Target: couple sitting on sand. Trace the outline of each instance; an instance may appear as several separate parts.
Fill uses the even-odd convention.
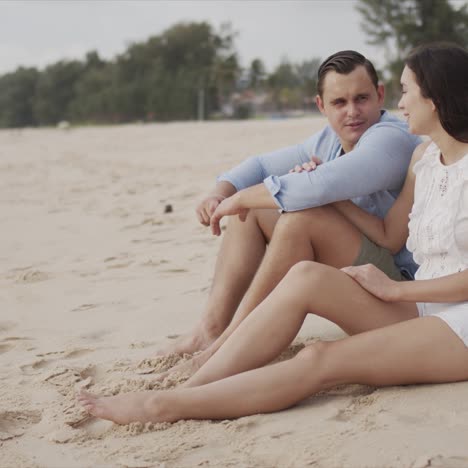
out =
[[[182,419],[222,419],[282,410],[318,392],[340,384],[355,383],[379,386],[468,380],[468,51],[456,45],[439,43],[416,48],[408,57],[401,77],[402,95],[399,105],[409,126],[381,109],[384,93],[372,64],[356,51],[341,51],[328,58],[319,68],[317,105],[330,124],[302,144],[249,159],[220,177],[214,191],[197,208],[198,219],[218,236],[220,218],[231,216],[217,261],[214,282],[200,326],[166,352],[202,352],[178,369],[194,375],[177,389],[98,397],[82,390],[78,400],[92,415],[119,423],[175,421]],[[309,312],[328,318],[350,335],[337,341],[311,343],[289,360],[269,365],[294,339]],[[427,135],[431,139],[423,143],[415,135]]]

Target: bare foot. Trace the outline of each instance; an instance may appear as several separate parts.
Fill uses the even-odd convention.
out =
[[[157,351],[154,357],[167,355],[175,353],[176,354],[194,354],[195,352],[202,351],[209,347],[217,338],[220,334],[220,330],[209,329],[206,327],[198,327],[192,332],[181,336],[176,339],[175,342]]]
[[[176,365],[170,369],[156,375],[154,380],[161,382],[172,375],[183,376],[189,378],[196,373],[205,362],[211,357],[213,353],[208,349],[194,356],[190,359],[181,363]],[[182,386],[186,386],[183,383]]]
[[[152,391],[138,392],[134,392],[108,397],[98,396],[81,389],[77,397],[81,405],[92,415],[98,418],[109,420],[122,425],[134,422],[171,422],[167,415],[163,416],[162,406],[156,397],[156,392]]]

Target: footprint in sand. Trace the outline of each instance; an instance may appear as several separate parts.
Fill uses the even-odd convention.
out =
[[[17,276],[15,280],[16,283],[32,283],[37,282],[44,281],[50,278],[51,276],[47,273],[42,271],[36,270],[27,270],[29,271],[22,272],[18,275]]]
[[[108,269],[114,269],[125,268],[129,266],[134,262],[132,261],[128,261],[130,262],[118,263],[110,265],[107,266]]]
[[[16,347],[16,343],[14,342],[29,341],[31,340],[31,338],[25,337],[20,337],[13,336],[9,337],[5,337],[3,340],[0,341],[0,354],[6,353],[7,352]]]
[[[89,386],[100,371],[96,366],[90,365],[84,368],[57,367],[46,374],[42,379],[44,381],[54,386],[61,395],[65,396],[75,393],[77,383],[80,388]]]
[[[36,375],[42,372],[42,370],[50,366],[53,362],[53,360],[43,359],[39,359],[34,361],[20,365],[20,369],[24,375],[33,376],[31,375]]]
[[[71,359],[81,357],[94,351],[92,349],[84,348],[78,348],[69,350],[61,351],[53,351],[42,353],[37,354],[38,357],[54,356],[58,359]]]
[[[0,354],[2,354],[7,352],[14,348],[14,345],[8,343],[6,344],[0,344]]]
[[[184,268],[173,268],[169,269],[165,269],[161,271],[164,273],[184,273],[188,272],[188,270]]]
[[[29,427],[38,423],[41,421],[41,415],[39,411],[4,411],[0,413],[0,441],[5,441],[13,438],[22,436],[26,432]]]
[[[359,394],[352,398],[351,402],[344,408],[339,410],[336,415],[331,418],[331,419],[342,422],[347,422],[351,420],[354,416],[373,404],[376,398],[373,394],[376,390],[375,388],[364,386],[357,386]],[[349,390],[354,391],[356,386],[349,386],[349,388],[343,388],[341,392],[340,389],[335,390],[334,394],[349,394]]]
[[[140,239],[133,239],[132,238],[131,243],[138,244],[142,243],[149,244],[155,244],[172,242],[172,239],[161,240],[159,241],[154,241],[153,238],[144,238]]]
[[[77,348],[79,349],[68,350],[70,351],[65,351],[65,353],[63,357],[65,359],[71,359],[78,358],[93,352],[93,350],[92,349],[82,348],[84,349]]]
[[[42,373],[45,369],[50,368],[53,364],[61,359],[73,359],[78,358],[93,352],[93,350],[84,348],[61,351],[54,351],[45,353],[41,353],[36,355],[39,359],[20,365],[20,369],[24,375],[36,375]],[[78,369],[77,372],[80,379],[87,377],[90,373],[83,377],[84,369]],[[55,375],[57,368],[51,372]],[[60,374],[62,370],[60,367],[58,373]],[[47,378],[51,378],[50,373]]]
[[[411,466],[411,468],[426,468],[430,467],[447,468],[466,468],[468,465],[468,457],[464,456],[449,456],[447,457],[439,455],[434,457],[420,456]]]
[[[156,225],[159,226],[159,225],[163,225],[164,223],[163,221],[155,218],[149,217],[150,218],[146,218],[141,222],[141,226],[142,225],[148,224],[152,226]]]
[[[99,306],[99,304],[87,303],[88,304],[83,304],[73,309],[72,308],[72,312],[82,311],[87,310],[93,309]]]

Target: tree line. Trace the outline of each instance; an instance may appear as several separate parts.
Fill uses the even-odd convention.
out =
[[[199,118],[201,108],[205,119],[215,115],[234,92],[252,88],[257,92],[268,89],[271,93],[273,104],[280,107],[286,103],[295,106],[301,101],[303,92],[314,93],[317,59],[297,65],[284,61],[271,74],[267,74],[262,59],[254,59],[247,70],[242,70],[234,44],[235,34],[229,24],[216,31],[206,22],[176,24],[159,35],[150,38],[146,41],[129,45],[125,51],[112,60],[103,60],[96,51],[89,52],[84,60],[63,60],[48,66],[43,70],[22,67],[0,77],[0,127],[16,127],[53,125],[65,120],[74,123],[119,123],[137,121],[156,121],[187,120]],[[236,109],[242,117],[242,100]]]
[[[233,104],[232,117],[249,117],[249,95],[264,96],[263,104],[271,111],[295,108],[311,107],[316,90],[316,74],[321,60],[317,56],[298,64],[284,60],[271,73],[267,73],[261,58],[254,59],[246,69],[242,69],[235,47],[235,34],[230,25],[224,25],[217,32],[207,22],[177,23],[159,35],[151,37],[147,41],[130,44],[124,52],[111,60],[103,60],[96,51],[89,52],[83,60],[63,60],[39,70],[33,67],[19,67],[16,71],[0,76],[0,127],[16,127],[54,125],[63,120],[78,124],[118,123],[137,121],[165,121],[215,117],[229,104]],[[466,3],[458,7],[446,0],[358,0],[357,8],[362,18],[362,26],[372,44],[384,50],[387,65],[382,72],[387,85],[389,104],[394,104],[399,91],[399,79],[404,57],[411,48],[419,44],[436,40],[449,40],[468,47],[468,8]]]

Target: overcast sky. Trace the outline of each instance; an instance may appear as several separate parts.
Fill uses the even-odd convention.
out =
[[[13,0],[0,0],[0,73],[12,71],[21,65],[42,67],[61,59],[82,58],[89,50],[97,50],[102,57],[108,59],[124,51],[128,43],[142,41],[153,35],[157,35],[175,23],[181,21],[207,21],[217,28],[224,22],[230,21],[239,35],[235,42],[242,63],[245,67],[255,57],[263,59],[269,71],[285,57],[295,62],[316,57],[325,58],[336,50],[353,49],[361,51],[378,65],[383,63],[382,51],[366,44],[366,37],[360,26],[360,16],[355,9],[356,0],[215,0],[209,1],[203,0],[67,0]]]

